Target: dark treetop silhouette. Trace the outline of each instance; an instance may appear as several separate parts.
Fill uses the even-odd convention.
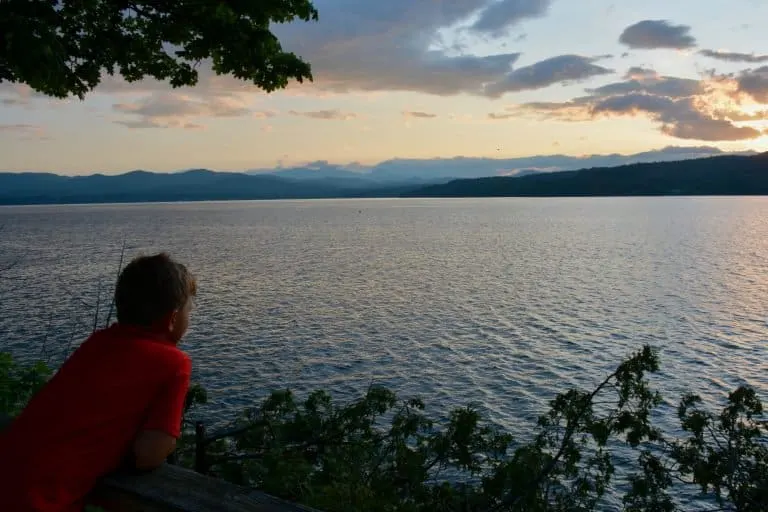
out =
[[[214,72],[246,80],[267,91],[284,88],[290,79],[311,79],[310,65],[294,54],[283,51],[278,39],[270,30],[270,23],[283,23],[298,19],[308,21],[317,19],[317,12],[310,0],[254,0],[233,2],[214,0],[58,0],[3,0],[0,4],[0,82],[23,83],[46,95],[60,97],[76,95],[81,98],[100,83],[104,74],[121,74],[129,83],[147,77],[169,81],[172,86],[196,85],[198,79],[197,64],[204,60],[210,61]]]

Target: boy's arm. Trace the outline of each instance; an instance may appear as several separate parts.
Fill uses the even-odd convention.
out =
[[[170,454],[175,450],[176,444],[176,438],[158,430],[142,430],[134,441],[133,456],[133,461],[136,469],[144,471],[155,469],[162,465]]]
[[[189,385],[191,370],[191,361],[185,356],[182,366],[175,374],[163,387],[150,406],[147,418],[134,442],[133,450],[135,465],[137,469],[152,469],[160,466],[173,451],[176,446],[176,439],[180,436],[182,418],[185,400]]]

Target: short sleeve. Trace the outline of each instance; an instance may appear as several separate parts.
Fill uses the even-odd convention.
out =
[[[177,438],[180,436],[182,419],[186,395],[189,387],[191,371],[191,360],[185,355],[179,369],[163,385],[150,405],[147,418],[142,427],[143,430],[158,430]]]

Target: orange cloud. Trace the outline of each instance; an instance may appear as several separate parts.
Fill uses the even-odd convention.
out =
[[[344,112],[337,109],[330,110],[306,111],[297,111],[293,110],[289,111],[289,115],[318,120],[338,120],[345,121],[357,119],[358,115],[354,113]]]
[[[746,113],[741,109],[738,101],[734,100],[734,90],[741,90],[741,85],[725,79],[694,80],[660,76],[651,70],[632,68],[625,76],[626,80],[590,90],[590,95],[577,98],[567,102],[534,102],[516,106],[508,110],[519,115],[534,115],[545,119],[563,121],[587,121],[602,117],[646,117],[657,123],[660,132],[675,138],[706,141],[734,141],[755,139],[763,135],[759,129],[737,123],[763,117],[761,112]]]
[[[437,114],[430,113],[419,111],[403,111],[402,113],[403,117],[407,118],[426,119],[433,119],[438,117]]]

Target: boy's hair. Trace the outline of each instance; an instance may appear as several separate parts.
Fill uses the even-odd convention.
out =
[[[115,292],[115,301],[118,323],[149,327],[173,311],[182,308],[196,293],[196,281],[183,264],[175,262],[166,252],[151,256],[141,256],[131,261],[123,270],[118,279]]]

